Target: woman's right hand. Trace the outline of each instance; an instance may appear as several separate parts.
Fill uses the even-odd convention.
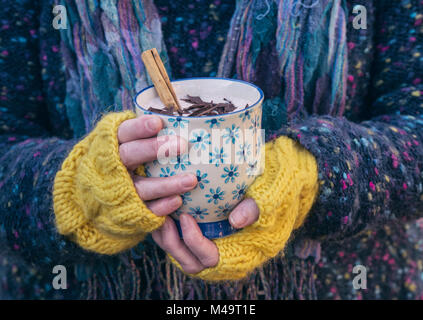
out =
[[[121,161],[131,173],[142,164],[156,160],[159,153],[163,152],[166,156],[170,155],[183,154],[187,149],[187,141],[180,137],[176,136],[156,136],[163,127],[163,122],[159,117],[152,115],[146,115],[141,117],[124,121],[119,127],[118,132],[119,150]],[[182,205],[182,199],[179,195],[194,189],[197,184],[197,179],[195,175],[186,173],[168,177],[144,177],[132,174],[133,181],[137,192],[140,198],[152,212],[158,216],[165,216],[171,214]]]

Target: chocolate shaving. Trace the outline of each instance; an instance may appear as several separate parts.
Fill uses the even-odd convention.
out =
[[[187,98],[183,99],[180,99],[186,102],[187,102],[194,104],[203,104],[207,102],[205,102],[198,96],[193,96],[187,95]]]
[[[156,113],[169,115],[172,114],[173,114],[173,112],[167,109],[159,109],[151,107],[148,110]]]
[[[185,99],[180,99],[191,104],[189,107],[182,109],[182,113],[178,110],[172,109],[159,109],[151,107],[148,110],[156,113],[168,115],[186,115],[189,117],[194,117],[209,116],[230,113],[236,109],[235,105],[229,100],[225,98],[223,100],[227,102],[214,103],[213,101],[208,102],[204,101],[198,96],[193,96],[187,95]],[[245,108],[248,108],[248,103]]]

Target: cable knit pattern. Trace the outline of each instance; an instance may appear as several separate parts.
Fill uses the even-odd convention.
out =
[[[117,136],[117,130],[121,122],[136,117],[132,112],[111,113],[104,117],[89,135],[75,146],[63,164],[61,169],[56,175],[53,194],[57,228],[59,233],[70,236],[76,242],[84,248],[102,254],[114,254],[133,247],[143,239],[146,233],[158,228],[164,221],[164,217],[159,217],[153,214],[145,205],[137,194],[129,173],[120,160]]]
[[[246,196],[255,199],[260,211],[259,219],[252,225],[230,236],[214,240],[219,250],[220,257],[217,267],[206,269],[195,275],[201,279],[213,281],[241,279],[269,259],[274,257],[285,248],[286,243],[294,230],[300,227],[312,205],[318,190],[317,165],[313,156],[299,144],[287,137],[281,137],[265,145],[265,166],[264,173],[256,179],[246,192]],[[173,262],[177,264],[175,260],[171,258]]]

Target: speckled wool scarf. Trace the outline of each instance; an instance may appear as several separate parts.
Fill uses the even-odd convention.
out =
[[[267,99],[264,103],[264,128],[278,129],[284,122],[280,119],[301,117],[311,113],[342,115],[345,106],[347,64],[345,3],[341,0],[238,0],[219,66],[218,76],[239,78],[256,83],[264,88]],[[142,51],[155,47],[159,52],[171,76],[171,72],[162,34],[159,16],[152,0],[54,0],[67,7],[69,28],[61,31],[62,48],[67,76],[67,93],[65,103],[68,116],[76,137],[80,137],[90,131],[102,114],[110,110],[125,110],[133,108],[133,97],[135,93],[151,83],[146,73],[140,57]],[[289,260],[291,250],[287,249],[285,257],[275,259],[243,281],[232,284],[208,285],[200,281],[188,278],[180,272],[153,246],[141,244],[138,248],[117,257],[114,264],[99,262],[99,266],[77,265],[76,274],[85,284],[81,297],[90,298],[159,298],[164,299],[193,298],[238,298],[253,299],[315,298],[314,277],[314,266],[311,260]]]

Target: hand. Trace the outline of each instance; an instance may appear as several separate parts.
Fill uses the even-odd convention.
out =
[[[138,118],[132,119],[122,122],[118,130],[119,152],[122,163],[126,166],[129,171],[133,171],[142,164],[156,160],[159,150],[164,152],[166,156],[180,154],[185,152],[187,148],[187,142],[179,136],[156,136],[163,127],[160,117],[147,115]],[[191,174],[182,174],[169,177],[151,178],[132,175],[134,184],[137,192],[139,196],[150,210],[158,216],[166,216],[178,209],[182,204],[182,198],[178,195],[192,190],[198,182],[195,175]]]
[[[175,223],[170,217],[167,217],[163,226],[157,230],[153,231],[152,236],[154,240],[162,249],[170,254],[181,266],[186,273],[193,274],[197,273],[208,267],[213,267],[217,265],[219,261],[219,254],[218,249],[214,242],[204,237],[199,227],[194,218],[187,214],[180,215],[180,222],[183,235],[183,240],[180,239]],[[259,209],[253,199],[249,198],[244,200],[238,204],[229,216],[229,221],[234,228],[243,228],[252,224],[259,218]]]

